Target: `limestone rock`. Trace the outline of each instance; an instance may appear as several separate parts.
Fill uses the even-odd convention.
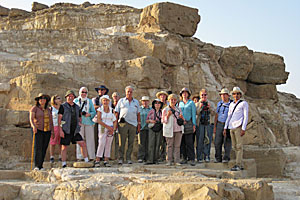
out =
[[[285,71],[285,66],[284,62],[283,57],[279,56],[279,55],[263,53],[258,52],[254,52],[253,57],[253,69],[249,75],[248,80],[250,82],[256,83],[259,84],[281,84],[286,83],[289,73]]]
[[[32,11],[35,11],[33,12],[37,11],[49,8],[50,7],[46,5],[41,3],[35,2],[33,2],[32,5]]]
[[[87,2],[82,3],[81,6],[85,8],[89,7],[94,5],[95,4],[91,4],[91,3],[87,1]]]
[[[277,92],[276,85],[272,84],[254,84],[248,83],[247,86],[247,91],[246,95],[252,97],[252,98],[263,99],[274,99],[274,100],[278,99],[277,94]]]
[[[226,74],[231,77],[237,79],[246,80],[253,67],[253,51],[248,49],[245,45],[241,47],[233,47],[225,48],[223,52],[219,61],[219,63]]]
[[[16,8],[12,8],[9,13],[9,17],[14,17],[25,16],[29,14],[30,12],[20,9]]]
[[[4,7],[0,6],[0,16],[8,16],[9,14],[9,9]]]
[[[58,184],[51,184],[45,183],[41,184],[29,183],[21,186],[20,193],[21,200],[22,199],[26,199],[30,200],[39,199],[53,199],[52,196],[57,185]]]
[[[16,199],[18,197],[20,189],[20,186],[12,185],[10,184],[0,183],[0,199]]]
[[[0,83],[0,92],[9,92],[10,90],[10,84],[8,83]]]
[[[30,125],[29,116],[29,112],[27,111],[21,111],[7,110],[6,115],[6,124],[9,125],[14,125],[20,127],[29,127]]]
[[[94,163],[90,162],[75,162],[74,164],[73,162],[73,167],[78,168],[89,168],[94,167]]]
[[[179,34],[183,36],[193,36],[197,29],[197,25],[200,21],[200,17],[198,14],[198,10],[180,5],[172,3],[166,2],[161,3],[156,3],[152,5],[148,6],[144,8],[140,18],[139,29],[142,32],[158,32],[166,30],[173,33]]]

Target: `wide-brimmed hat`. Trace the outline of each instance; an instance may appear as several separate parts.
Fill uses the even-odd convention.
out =
[[[106,95],[109,91],[109,89],[104,85],[100,85],[99,87],[95,88],[96,93],[97,92],[102,89],[105,89],[106,91],[104,95]]]
[[[165,94],[167,98],[169,94],[165,91],[159,91],[161,92],[157,92],[156,95],[157,99],[158,97],[159,99],[161,94]]]
[[[43,93],[39,93],[39,94],[36,98],[35,96],[35,101],[37,101],[43,97],[47,98],[46,99],[46,101],[50,101],[51,96],[50,98],[50,96]]]
[[[110,102],[111,100],[108,95],[103,95],[102,97],[101,95],[100,101],[101,103],[103,99],[108,99]]]
[[[151,99],[147,96],[143,96],[140,100],[141,101],[149,101]]]
[[[230,94],[228,89],[227,88],[223,88],[219,93],[219,95],[224,94],[228,94],[229,95]]]
[[[181,97],[183,92],[187,92],[188,93],[188,97],[192,96],[191,95],[191,94],[188,88],[182,88],[181,92],[180,90],[180,95]]]
[[[195,97],[196,98],[200,99],[200,98],[199,94],[195,94],[191,96],[192,101]]]
[[[65,98],[71,94],[75,95],[74,96],[75,99],[76,97],[75,92],[72,90],[68,90],[65,95]]]
[[[232,91],[230,93],[232,96],[232,93],[241,93],[242,96],[243,94],[242,90],[238,87],[234,87]]]
[[[155,103],[158,102],[161,104],[160,110],[161,108],[162,110],[163,105],[163,101],[162,103],[160,99],[156,99],[152,101],[152,108],[155,109]]]

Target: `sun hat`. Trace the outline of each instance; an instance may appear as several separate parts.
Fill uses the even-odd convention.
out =
[[[152,108],[155,109],[155,103],[158,102],[162,105],[161,106],[160,108],[164,107],[163,106],[163,101],[162,103],[160,99],[154,99],[152,102]]]
[[[162,94],[166,95],[167,98],[169,94],[165,91],[159,91],[161,92],[157,92],[156,95],[157,98],[160,98],[161,93]]]
[[[219,93],[219,95],[224,94],[228,94],[229,95],[230,94],[228,89],[227,88],[223,88]]]
[[[65,98],[71,94],[75,95],[74,96],[75,99],[76,97],[76,96],[73,90],[68,90],[65,95]]]
[[[100,85],[99,87],[95,88],[96,93],[97,92],[102,89],[105,89],[106,91],[104,95],[106,95],[109,91],[109,89],[104,85]]]
[[[103,95],[102,97],[101,95],[100,101],[101,103],[103,99],[108,99],[110,102],[111,100],[108,95]]]
[[[232,96],[232,93],[241,93],[242,96],[243,94],[242,90],[238,87],[234,87],[232,91],[230,93]]]
[[[197,94],[195,94],[191,96],[192,101],[195,97],[196,98],[200,99],[200,96]]]
[[[188,99],[191,95],[191,94],[188,88],[182,88],[181,92],[180,90],[180,95],[181,97],[183,92],[187,92],[188,94]]]
[[[39,93],[39,94],[36,98],[35,96],[35,101],[37,101],[43,97],[45,97],[47,101],[50,101],[51,96],[50,98],[50,96],[43,93]]]
[[[149,101],[150,100],[148,96],[144,96],[139,100],[142,101]]]

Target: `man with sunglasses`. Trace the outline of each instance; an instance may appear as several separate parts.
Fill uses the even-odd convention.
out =
[[[232,146],[235,150],[236,156],[236,162],[235,166],[230,170],[235,171],[239,171],[243,169],[242,163],[243,151],[243,137],[245,134],[245,132],[248,120],[248,104],[245,100],[241,100],[243,93],[239,87],[234,87],[231,93],[232,97],[233,95],[234,100],[230,105],[229,107],[228,116],[225,123],[223,134],[226,135],[226,129],[230,129],[230,134],[232,142]]]
[[[230,134],[226,135],[223,135],[223,132],[225,124],[228,114],[229,106],[232,101],[230,98],[229,94],[229,90],[227,88],[223,88],[219,94],[222,100],[218,102],[216,112],[214,123],[214,128],[213,132],[215,136],[215,163],[223,162],[224,163],[228,163],[230,159],[231,145],[231,139]],[[222,160],[222,147],[224,143],[224,146],[225,154]]]

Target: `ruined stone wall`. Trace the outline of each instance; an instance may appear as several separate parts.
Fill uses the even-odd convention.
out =
[[[300,137],[298,133],[300,129],[299,115],[300,101],[293,95],[277,92],[276,85],[285,83],[288,77],[283,58],[278,55],[256,52],[245,47],[233,47],[225,48],[204,42],[193,36],[200,21],[198,10],[171,3],[156,3],[141,10],[126,6],[100,4],[96,5],[87,3],[80,5],[64,3],[54,4],[49,9],[46,5],[35,4],[32,12],[26,12],[21,10],[0,8],[0,147],[6,151],[8,155],[4,159],[14,156],[22,157],[21,152],[30,152],[30,130],[17,127],[28,127],[28,110],[34,103],[34,97],[41,92],[51,95],[58,94],[63,96],[67,89],[78,91],[81,86],[88,86],[90,98],[96,95],[94,88],[102,83],[110,88],[110,94],[117,90],[123,97],[125,86],[132,85],[136,88],[134,96],[139,99],[143,95],[148,95],[153,99],[158,90],[171,90],[175,93],[179,92],[182,87],[189,87],[193,93],[198,93],[201,88],[207,88],[210,100],[216,104],[219,99],[218,91],[224,86],[230,89],[238,84],[245,93],[245,99],[249,102],[250,108],[249,123],[245,140],[247,144],[271,147],[300,144]],[[13,142],[11,138],[15,137],[11,130],[29,133],[25,136],[19,135],[15,143],[20,144],[20,152],[12,151]]]

